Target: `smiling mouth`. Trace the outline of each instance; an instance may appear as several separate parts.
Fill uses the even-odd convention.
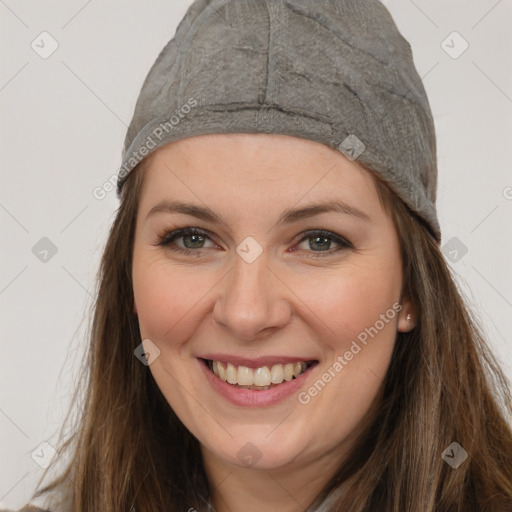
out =
[[[237,388],[244,389],[261,391],[271,389],[284,383],[298,378],[318,362],[317,360],[307,361],[298,361],[294,363],[278,364],[256,368],[251,368],[244,366],[218,361],[203,359],[208,368],[221,380]]]

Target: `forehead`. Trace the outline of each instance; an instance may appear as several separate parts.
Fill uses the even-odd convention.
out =
[[[352,197],[368,207],[378,195],[371,174],[355,161],[350,161],[341,153],[325,145],[305,139],[285,135],[263,134],[212,134],[181,139],[155,151],[145,162],[142,199],[150,195],[153,199],[174,196],[178,194],[195,195],[205,195],[212,199],[231,202],[241,197],[246,199],[258,197],[265,200],[296,202],[309,199],[314,200],[325,198],[327,194],[345,198]]]

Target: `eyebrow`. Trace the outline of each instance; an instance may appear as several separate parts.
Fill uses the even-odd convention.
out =
[[[367,222],[371,222],[371,217],[361,210],[342,201],[338,200],[319,203],[314,203],[301,208],[292,209],[288,209],[283,212],[277,221],[276,226],[293,223],[306,218],[324,213],[333,212],[351,215]],[[152,208],[145,219],[158,212],[186,214],[214,224],[226,224],[222,217],[207,207],[185,202],[164,200]]]

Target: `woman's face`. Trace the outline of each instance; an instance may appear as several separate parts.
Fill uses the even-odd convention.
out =
[[[279,135],[249,134],[217,134],[187,138],[163,147],[149,158],[139,204],[133,259],[133,285],[136,312],[145,349],[149,352],[149,369],[167,401],[190,432],[200,441],[206,458],[247,468],[274,469],[309,463],[320,458],[337,461],[361,429],[364,418],[380,390],[389,364],[397,331],[409,330],[414,324],[406,318],[412,307],[401,300],[402,268],[398,238],[391,219],[382,208],[371,174],[337,151],[308,140]],[[185,228],[195,228],[199,233],[176,232]]]

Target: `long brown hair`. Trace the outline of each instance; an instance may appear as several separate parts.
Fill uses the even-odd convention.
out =
[[[381,512],[510,512],[512,508],[512,430],[508,419],[512,416],[512,405],[509,384],[466,305],[436,241],[422,221],[377,177],[375,181],[382,204],[392,217],[400,239],[404,271],[404,293],[413,301],[418,319],[415,327],[410,333],[398,333],[392,359],[375,416],[339,469],[312,506],[320,511]],[[117,215],[110,231],[98,274],[98,288],[90,330],[88,352],[76,397],[83,391],[81,412],[74,421],[70,435],[60,444],[59,455],[70,453],[71,460],[61,475],[33,495],[39,497],[50,491],[68,492],[74,511],[130,512],[154,512],[202,509],[210,493],[198,443],[176,416],[157,386],[149,370],[133,354],[141,341],[137,318],[133,311],[132,257],[138,202],[144,174],[144,160],[127,178]],[[443,460],[442,454],[455,441],[468,453],[468,458],[455,470]]]

